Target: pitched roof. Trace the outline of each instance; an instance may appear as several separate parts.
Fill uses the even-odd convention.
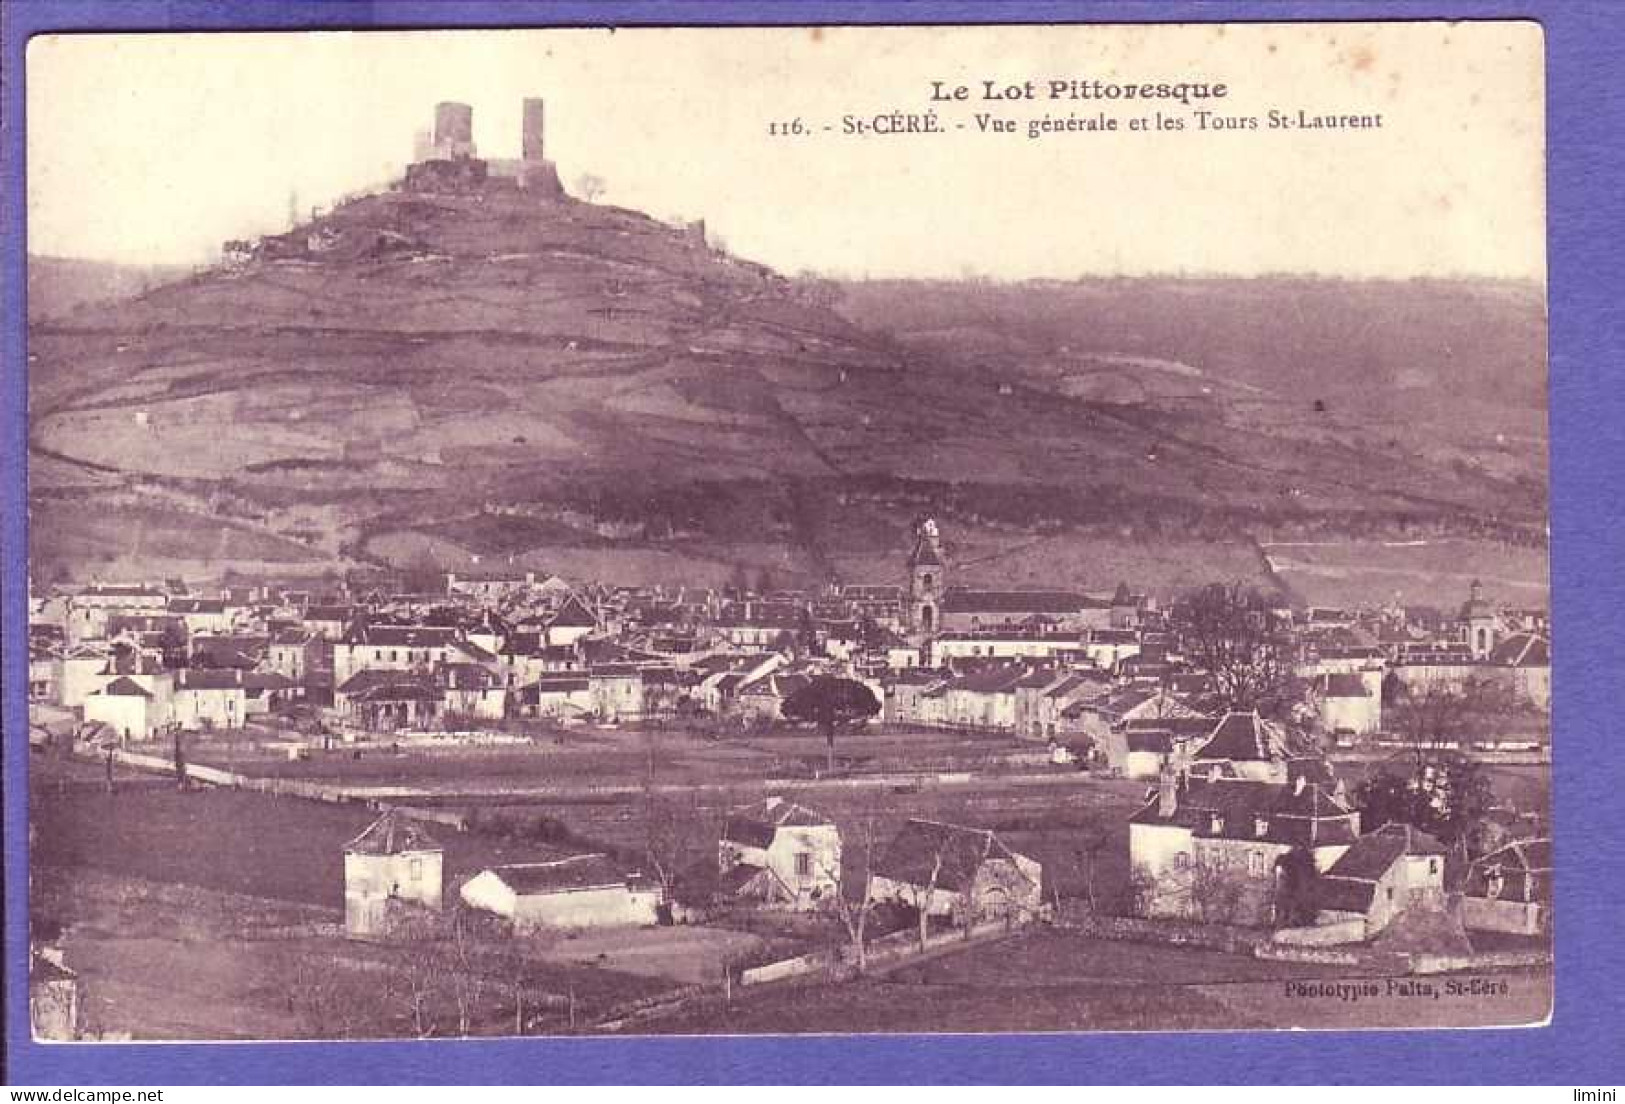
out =
[[[151,698],[152,694],[128,677],[120,676],[102,687],[97,693],[109,696],[121,696]]]
[[[1326,873],[1330,876],[1357,879],[1376,883],[1403,855],[1433,856],[1446,854],[1446,849],[1437,839],[1407,824],[1389,823],[1378,829],[1360,836]]]
[[[597,620],[573,594],[560,608],[549,622],[549,626],[595,628],[598,624]]]
[[[769,797],[761,801],[731,810],[726,819],[721,838],[755,847],[764,848],[770,845],[779,827],[800,827],[831,826],[834,822],[829,818],[798,804],[775,797]]]
[[[1281,742],[1256,712],[1230,712],[1217,723],[1209,740],[1195,751],[1195,759],[1227,759],[1233,761],[1269,761],[1277,757]]]
[[[643,880],[641,874],[628,871],[604,854],[592,853],[543,862],[507,864],[490,867],[490,871],[519,895],[535,895],[594,888],[623,887]]]
[[[344,847],[346,853],[377,855],[390,855],[410,852],[441,851],[441,845],[418,823],[392,809],[387,811]]]
[[[899,883],[923,887],[932,883],[935,870],[935,886],[950,892],[960,892],[971,884],[982,864],[989,859],[1004,859],[1014,864],[1015,854],[998,839],[992,831],[911,818],[901,828],[875,862],[873,873]]]
[[[1131,823],[1180,826],[1203,838],[1254,839],[1281,844],[1314,847],[1355,842],[1358,816],[1345,803],[1316,783],[1275,783],[1235,777],[1197,778],[1188,776],[1178,791],[1175,808],[1171,815],[1163,815],[1155,790],[1149,795],[1147,804],[1130,818]],[[1258,831],[1260,820],[1265,830],[1262,835]]]
[[[1533,633],[1521,632],[1510,635],[1495,646],[1490,655],[1490,662],[1507,666],[1524,667],[1551,666],[1550,642],[1545,638]]]
[[[1103,608],[1110,605],[1078,593],[1046,590],[1013,591],[975,590],[956,586],[943,595],[942,609],[944,613],[988,613],[1011,614],[1046,613],[1053,614],[1074,613],[1087,608]]]
[[[1328,698],[1352,698],[1363,699],[1371,696],[1363,679],[1356,673],[1332,673],[1320,677],[1317,681],[1317,689],[1322,696]]]
[[[344,638],[344,643],[378,647],[410,647],[427,648],[444,647],[456,642],[456,630],[447,627],[435,626],[374,625],[356,625]]]

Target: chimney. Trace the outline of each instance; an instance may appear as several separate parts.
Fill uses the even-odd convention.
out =
[[[1159,778],[1158,805],[1158,815],[1164,818],[1171,817],[1177,809],[1177,802],[1176,779],[1172,770],[1164,769]]]
[[[234,668],[235,683],[238,685],[242,685],[243,681],[243,672],[241,668]]]
[[[1306,786],[1306,777],[1300,774],[1293,783],[1293,792],[1295,796],[1302,794]]]

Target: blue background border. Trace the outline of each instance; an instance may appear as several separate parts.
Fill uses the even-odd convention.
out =
[[[1625,609],[1620,530],[1625,520],[1625,398],[1610,383],[1621,354],[1621,194],[1625,189],[1625,4],[1615,0],[1526,0],[1522,3],[1456,0],[1232,0],[1101,3],[701,3],[349,2],[107,2],[103,0],[9,0],[0,10],[3,27],[3,189],[3,371],[0,376],[0,551],[3,555],[3,622],[6,1072],[9,1084],[542,1083],[1542,1083],[1593,1086],[1625,1082],[1625,811],[1615,733],[1625,652],[1616,612]],[[26,714],[24,268],[24,53],[27,37],[42,31],[557,25],[1293,20],[1342,20],[1381,18],[1535,18],[1547,35],[1553,614],[1556,627],[1557,1004],[1551,1029],[1423,1032],[797,1038],[512,1040],[480,1042],[44,1047],[29,1041],[26,1023]]]

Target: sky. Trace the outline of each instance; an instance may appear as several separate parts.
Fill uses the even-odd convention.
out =
[[[1484,276],[1545,280],[1543,40],[1532,22],[1118,27],[693,29],[44,36],[31,41],[26,60],[30,252],[137,263],[210,263],[224,240],[286,230],[293,196],[302,211],[399,177],[438,100],[469,102],[481,155],[517,157],[521,98],[547,99],[547,148],[568,188],[589,173],[605,182],[601,200],[668,218],[702,218],[731,251],[781,270],[851,277],[1073,278],[1087,275],[1308,273],[1357,277]],[[984,81],[1020,86],[1032,79],[1041,98],[1052,80],[1226,84],[1226,98],[1190,104],[980,99]],[[844,135],[844,118],[935,111],[942,134]],[[1382,115],[1380,129],[1270,129],[1268,113]],[[1092,117],[1103,107],[1122,129],[1027,137],[1026,124],[1045,115]],[[1196,130],[1195,107],[1256,121],[1256,130]],[[1153,120],[1159,109],[1186,129],[1128,131],[1129,117]],[[970,89],[965,101],[931,101],[932,81]],[[983,133],[977,114],[1016,121],[1015,132]],[[812,133],[780,137],[769,126],[799,119]]]

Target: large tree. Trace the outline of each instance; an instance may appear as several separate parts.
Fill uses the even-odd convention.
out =
[[[1449,751],[1420,757],[1408,773],[1387,765],[1355,788],[1354,799],[1361,812],[1361,830],[1370,831],[1388,823],[1406,823],[1434,835],[1447,844],[1469,844],[1478,825],[1483,821],[1494,802],[1493,786],[1479,763],[1472,759]]]
[[[854,680],[826,675],[814,677],[808,684],[789,696],[781,707],[782,715],[789,721],[814,724],[825,738],[827,749],[827,767],[833,773],[836,732],[854,728],[881,712],[881,703],[867,686]]]
[[[1183,609],[1182,637],[1187,653],[1207,674],[1210,688],[1228,710],[1256,711],[1265,716],[1284,717],[1301,696],[1293,672],[1292,644],[1289,629],[1268,597],[1255,589],[1236,584],[1213,583],[1190,595]]]

